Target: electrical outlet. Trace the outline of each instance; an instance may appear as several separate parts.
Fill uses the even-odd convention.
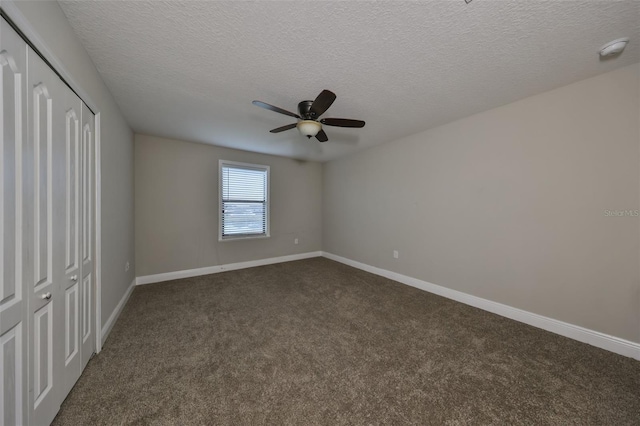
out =
[[[294,240],[294,244],[297,245],[298,245],[299,241],[298,238],[295,238]]]
[[[127,261],[125,264],[125,272],[129,271],[130,267],[130,262]]]
[[[400,258],[399,257],[399,252],[398,250],[394,250],[393,253],[393,257],[396,259]]]

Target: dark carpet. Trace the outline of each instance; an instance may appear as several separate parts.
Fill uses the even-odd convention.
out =
[[[61,408],[54,425],[205,425],[474,424],[513,424],[640,425],[640,362],[630,359],[382,278],[323,258],[310,259],[137,287],[100,354],[94,357]]]

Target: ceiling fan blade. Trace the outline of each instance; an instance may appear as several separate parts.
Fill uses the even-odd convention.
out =
[[[254,100],[252,103],[257,106],[276,112],[293,117],[300,119],[301,117],[298,115],[289,111],[280,108],[263,102],[261,101]]]
[[[365,122],[361,120],[346,119],[338,118],[326,118],[319,121],[322,123],[331,126],[343,127],[356,128],[361,128],[365,126]]]
[[[316,139],[321,142],[325,142],[328,141],[328,138],[325,132],[321,129],[318,133],[317,132]]]
[[[297,123],[293,123],[293,124],[286,125],[281,127],[270,130],[271,133],[277,133],[291,129],[295,128],[297,125]]]
[[[315,117],[318,117],[324,113],[332,104],[336,100],[336,95],[332,92],[328,90],[323,90],[314,101],[310,108],[311,112],[315,113]]]

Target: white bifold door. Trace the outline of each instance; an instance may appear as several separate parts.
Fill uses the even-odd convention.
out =
[[[28,301],[29,295],[24,277],[29,254],[24,246],[26,228],[24,202],[24,179],[23,160],[27,143],[26,98],[26,76],[27,52],[25,43],[2,21],[0,25],[0,69],[2,81],[1,87],[0,142],[0,233],[1,237],[0,252],[0,425],[26,424],[28,379],[27,373],[28,359],[28,326],[29,320]]]
[[[0,187],[1,195],[0,224],[2,228],[0,306],[0,362],[2,366],[0,382],[1,425],[21,424],[46,425],[53,420],[62,402],[77,380],[95,349],[94,224],[95,186],[94,177],[94,116],[78,97],[34,51],[33,52],[3,19],[0,23],[0,57],[2,61],[2,130]]]

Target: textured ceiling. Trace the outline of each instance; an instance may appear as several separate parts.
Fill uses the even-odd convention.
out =
[[[414,2],[242,1],[61,1],[61,6],[134,131],[138,132],[303,159],[324,161],[388,141],[632,63],[640,61],[640,1],[509,1],[475,0],[467,6],[463,0]],[[324,144],[302,137],[295,129],[274,135],[268,131],[296,120],[252,105],[250,101],[257,99],[295,112],[298,101],[314,98],[324,88],[336,92],[337,100],[324,116],[362,119],[368,123],[364,129],[325,128],[330,140]],[[600,61],[597,51],[606,41],[625,36],[632,38],[621,57]]]

